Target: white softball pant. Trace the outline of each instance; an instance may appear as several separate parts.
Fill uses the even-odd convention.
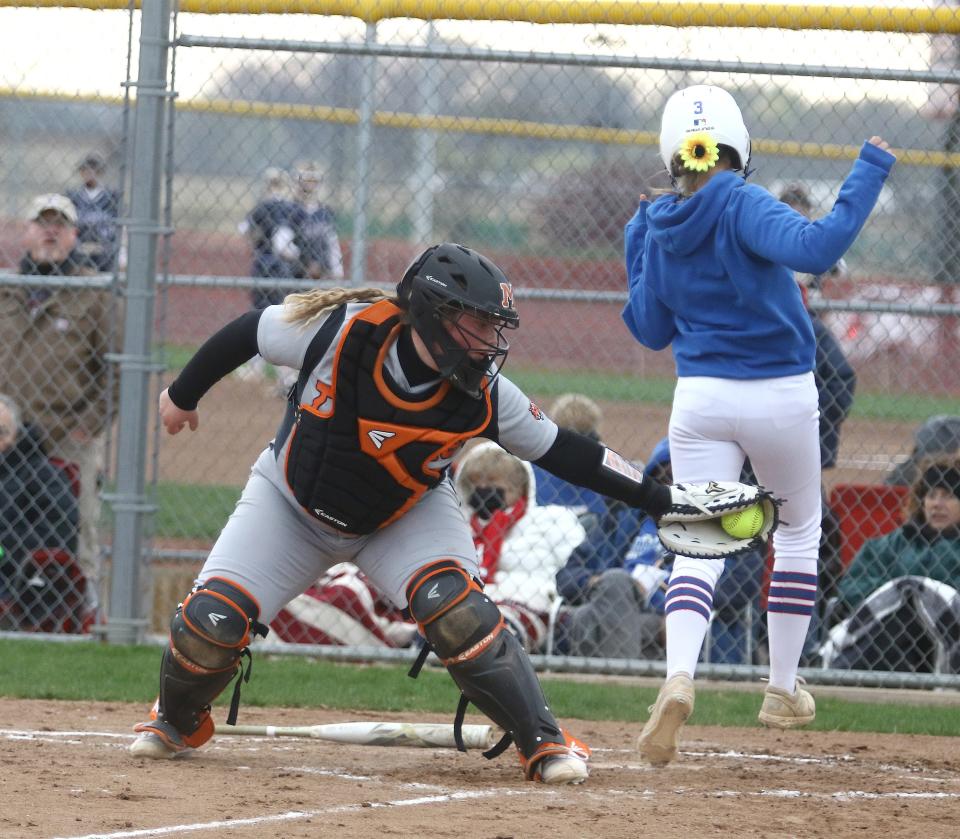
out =
[[[235,509],[218,538],[197,579],[199,583],[218,575],[239,583],[259,602],[261,623],[268,623],[286,603],[301,593],[335,563],[352,561],[366,574],[377,589],[390,598],[399,609],[406,606],[405,586],[420,567],[441,559],[455,559],[470,575],[479,576],[476,554],[470,529],[449,479],[430,491],[406,514],[388,526],[367,536],[344,536],[331,531],[300,509],[264,474],[258,461]]]
[[[695,483],[711,480],[739,480],[745,457],[749,457],[759,483],[785,502],[781,509],[781,523],[774,535],[774,551],[778,564],[788,568],[805,566],[810,561],[816,562],[819,552],[821,515],[821,476],[818,419],[818,395],[812,373],[794,376],[754,380],[735,380],[706,377],[683,377],[678,380],[669,427],[669,440],[674,481]],[[715,585],[723,569],[723,561],[680,559],[681,568],[691,562],[708,572]]]

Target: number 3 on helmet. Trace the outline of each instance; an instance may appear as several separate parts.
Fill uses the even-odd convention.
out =
[[[738,159],[736,168],[748,174],[751,154],[751,140],[740,110],[732,95],[721,88],[709,85],[695,85],[680,90],[671,95],[664,108],[661,124],[660,143],[660,157],[669,172],[673,157],[680,150],[687,135],[706,133],[719,145],[724,145],[736,152]]]

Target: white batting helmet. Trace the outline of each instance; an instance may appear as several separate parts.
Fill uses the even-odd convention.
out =
[[[717,144],[728,146],[739,155],[739,169],[747,170],[750,157],[750,138],[740,110],[731,94],[721,88],[709,85],[695,85],[675,92],[667,101],[662,116],[660,139],[660,157],[669,172],[674,155],[681,149],[685,136],[702,132],[708,133]]]

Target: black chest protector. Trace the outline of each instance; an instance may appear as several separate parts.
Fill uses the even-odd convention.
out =
[[[314,517],[337,530],[356,535],[369,534],[399,518],[445,477],[450,461],[465,441],[479,435],[490,423],[492,412],[491,396],[486,389],[478,400],[444,382],[421,398],[401,393],[385,369],[386,353],[402,328],[399,309],[390,301],[382,301],[368,307],[345,324],[335,356],[330,384],[315,382],[319,395],[310,403],[301,402],[304,387],[298,384],[292,436],[284,467],[286,479],[297,501]],[[320,358],[304,362],[309,375]]]

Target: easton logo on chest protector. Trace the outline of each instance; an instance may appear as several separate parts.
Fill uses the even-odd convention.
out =
[[[400,310],[387,300],[366,307],[344,325],[337,344],[323,412],[304,402],[300,403],[284,466],[287,482],[298,502],[313,516],[343,532],[359,535],[370,533],[394,521],[410,509],[426,491],[440,483],[453,456],[467,440],[482,433],[492,418],[492,398],[485,389],[479,400],[443,382],[424,395],[416,397],[401,390],[385,368],[387,352],[401,331]]]
[[[377,449],[382,448],[384,442],[388,439],[395,436],[395,432],[376,429],[372,429],[367,432],[367,435],[373,443]]]

